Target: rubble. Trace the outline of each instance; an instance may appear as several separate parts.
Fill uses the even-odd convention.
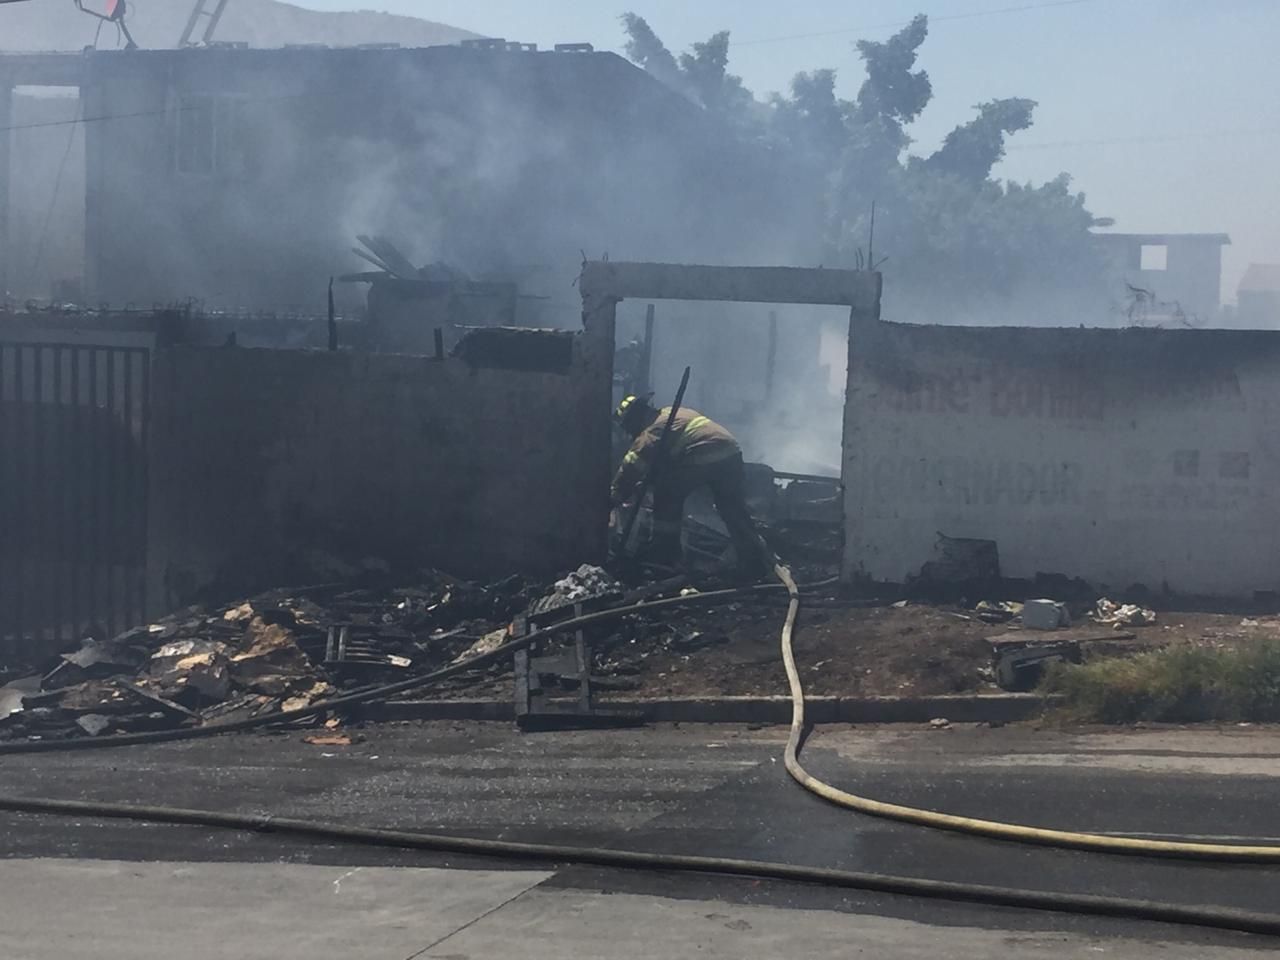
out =
[[[40,677],[34,676],[13,681],[0,687],[0,722],[13,714],[21,712],[24,708],[25,697],[40,690]]]
[[[86,639],[77,650],[49,658],[39,675],[0,689],[0,739],[22,737],[59,738],[228,722],[306,707],[336,695],[341,689],[430,671],[454,661],[487,641],[493,646],[505,639],[510,621],[544,591],[516,576],[486,587],[429,570],[411,586],[373,587],[342,584],[276,590],[216,608],[191,607],[153,623],[133,628],[110,640]],[[547,595],[572,603],[579,592],[600,588],[608,574],[586,566],[555,585]],[[349,637],[340,654],[334,636]]]
[[[974,609],[978,618],[987,623],[998,623],[1007,622],[1022,615],[1023,611],[1023,604],[1012,601],[984,601],[979,602]]]
[[[541,613],[583,601],[600,599],[612,595],[621,595],[622,591],[619,583],[602,568],[584,563],[576,570],[554,584],[551,593],[535,604],[531,610],[533,614]]]

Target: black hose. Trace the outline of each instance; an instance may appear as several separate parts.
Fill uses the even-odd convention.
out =
[[[245,719],[202,726],[143,732],[98,738],[80,737],[62,740],[41,740],[0,743],[0,755],[58,752],[180,741],[220,735],[306,719],[331,710],[383,700],[403,692],[428,686],[502,659],[547,637],[632,614],[703,602],[712,602],[752,593],[764,593],[785,589],[779,584],[761,584],[753,586],[690,594],[605,609],[549,625],[524,636],[514,638],[488,652],[425,674],[388,684],[356,691],[298,708]],[[805,586],[811,590],[830,585],[835,582],[835,578]]]
[[[362,827],[297,819],[167,807],[0,796],[0,811],[128,820],[221,828],[298,836],[329,841],[562,864],[577,863],[632,870],[720,874],[807,883],[873,892],[979,904],[1205,927],[1280,937],[1280,916],[1222,907],[1188,906],[1094,895],[1028,891],[994,886],[816,867],[765,861],[507,841]]]

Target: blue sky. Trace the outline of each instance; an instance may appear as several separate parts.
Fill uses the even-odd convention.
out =
[[[998,176],[1039,182],[1068,171],[1096,214],[1116,217],[1116,229],[1137,232],[1230,232],[1235,245],[1226,249],[1224,295],[1231,300],[1242,269],[1251,261],[1280,261],[1280,184],[1275,157],[1280,147],[1280,0],[806,0],[633,0],[614,3],[589,0],[299,0],[303,6],[333,10],[375,7],[544,46],[563,41],[589,41],[601,49],[621,49],[620,14],[629,9],[644,16],[672,49],[680,50],[722,28],[732,31],[731,68],[759,95],[786,88],[795,72],[820,67],[838,68],[844,95],[855,92],[862,75],[851,42],[858,37],[883,38],[918,11],[935,18],[920,61],[933,80],[935,99],[912,131],[921,152],[930,149],[980,101],[1002,96],[1026,96],[1039,101],[1035,126],[1014,140]]]

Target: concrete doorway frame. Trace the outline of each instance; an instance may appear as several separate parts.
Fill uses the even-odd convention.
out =
[[[611,383],[617,304],[625,299],[706,301],[843,306],[850,308],[848,345],[851,352],[859,331],[879,322],[882,282],[879,272],[787,267],[742,267],[633,262],[585,261],[579,280],[587,348],[596,351],[595,360],[609,364],[610,376],[601,382]],[[607,492],[609,481],[610,397],[602,394],[595,409],[586,419],[586,442],[600,453],[594,457],[599,475],[593,489],[600,490],[599,503],[590,504],[602,519],[602,546],[607,534]],[[851,495],[846,482],[855,452],[849,438],[848,391],[846,387],[841,464],[844,526],[851,511]],[[842,577],[850,577],[849,557],[843,553]]]

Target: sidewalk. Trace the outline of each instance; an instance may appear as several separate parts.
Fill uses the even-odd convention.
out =
[[[929,925],[905,920],[823,911],[539,887],[549,874],[538,871],[503,872],[266,864],[123,863],[114,861],[36,860],[0,862],[0,885],[5,891],[5,922],[0,927],[0,955],[17,960],[219,960],[258,957],[287,960],[345,957],[391,960],[521,957],[530,960],[609,957],[700,958],[731,960],[844,957],[927,958],[946,956],[959,960],[1056,956],[1065,960],[1111,955],[1138,960],[1195,960],[1206,955],[1204,944],[1059,933],[1047,922],[1040,932]],[[1262,955],[1269,942],[1240,937],[1217,942],[1212,956],[1226,960]]]

